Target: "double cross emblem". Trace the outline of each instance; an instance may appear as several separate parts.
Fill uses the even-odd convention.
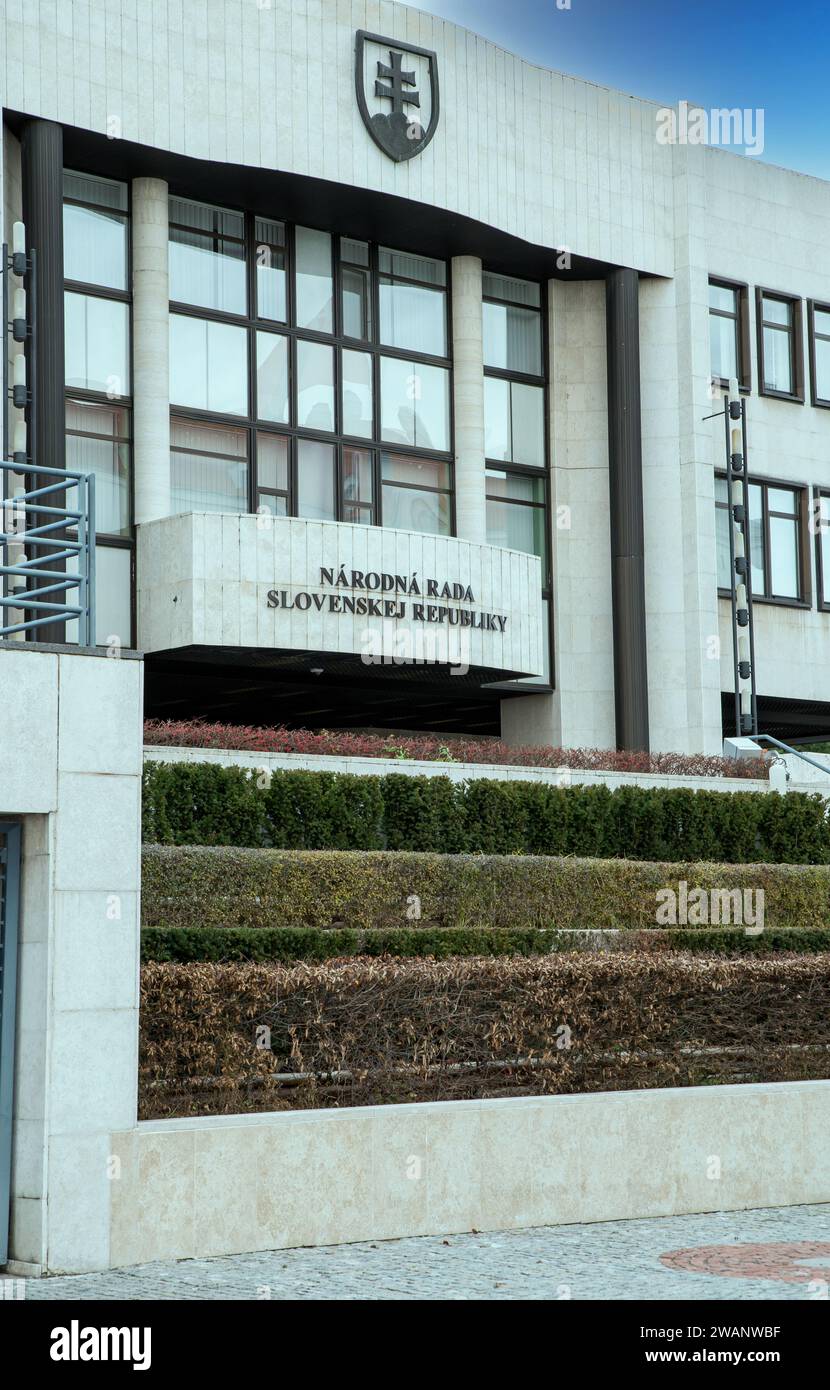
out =
[[[407,160],[422,152],[432,138],[438,122],[439,106],[437,59],[434,52],[359,30],[356,37],[355,62],[356,93],[361,116],[373,140],[395,162]]]

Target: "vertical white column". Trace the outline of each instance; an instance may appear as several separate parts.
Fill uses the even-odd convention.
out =
[[[133,291],[133,358],[135,521],[139,523],[167,516],[170,511],[169,347],[168,220],[168,186],[164,180],[143,177],[134,179],[132,185]]]
[[[461,256],[452,259],[452,320],[454,404],[456,532],[459,538],[476,542],[486,542],[482,293],[482,263],[477,257]]]

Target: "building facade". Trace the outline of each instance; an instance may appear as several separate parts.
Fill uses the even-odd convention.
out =
[[[402,4],[333,0],[90,0],[34,5],[2,0],[2,241],[21,220],[39,263],[32,430],[39,465],[95,471],[98,642],[145,652],[148,714],[263,723],[498,733],[511,742],[718,752],[731,719],[730,563],[722,411],[725,385],[738,377],[747,412],[757,694],[762,730],[812,738],[830,727],[830,190],[829,184],[706,146],[660,141],[658,106],[520,61],[480,37]],[[5,457],[18,414],[10,407]]]

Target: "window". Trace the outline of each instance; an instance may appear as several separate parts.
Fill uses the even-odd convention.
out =
[[[803,544],[807,490],[787,484],[750,479],[749,484],[749,542],[752,596],[756,598],[795,604],[808,604],[810,597],[809,570]],[[730,592],[730,544],[729,529],[731,517],[726,478],[719,474],[715,480],[717,566],[718,588]]]
[[[296,317],[297,327],[330,334],[333,330],[333,293],[331,237],[329,233],[298,227],[295,233],[296,261]]]
[[[237,428],[226,428],[215,424],[174,417],[171,421],[171,509],[174,514],[182,512],[240,512],[248,510],[247,430]]]
[[[257,438],[257,512],[286,517],[289,513],[289,440],[283,436],[260,432]]]
[[[811,300],[808,304],[808,326],[810,350],[812,403],[817,406],[830,407],[830,305],[818,303]]]
[[[444,452],[449,450],[449,374],[446,369],[403,359],[381,357],[381,437],[384,441]]]
[[[240,212],[172,197],[169,206],[169,272],[171,301],[231,313],[244,314],[246,307],[244,220]]]
[[[287,316],[286,283],[286,241],[284,224],[257,218],[255,222],[255,249],[257,312],[261,318],[285,323]]]
[[[297,474],[297,516],[320,520],[335,520],[337,516],[336,502],[334,449],[332,445],[302,438],[298,443]]]
[[[547,528],[545,482],[544,478],[527,476],[488,468],[486,477],[487,540],[492,544],[537,555],[542,561],[543,574],[547,569]]]
[[[116,636],[125,647],[132,645],[133,567],[132,466],[129,226],[129,201],[127,184],[78,171],[65,169],[63,179],[65,374],[65,439],[66,467],[96,475],[96,641],[103,643]],[[78,640],[76,622],[67,624],[67,639]]]
[[[541,298],[540,286],[534,283],[511,279],[485,272],[483,278],[484,308],[483,312],[484,358],[485,366],[518,373],[538,376],[542,375],[542,343],[540,306]]]
[[[63,181],[64,276],[66,280],[89,284],[127,292],[128,287],[128,214],[127,188],[125,184],[65,170]]]
[[[389,527],[443,535],[451,534],[450,464],[384,452],[382,456],[383,507],[384,525]]]
[[[756,289],[760,385],[761,393],[802,402],[804,398],[803,377],[802,314],[800,299],[763,290]]]
[[[546,388],[545,342],[542,287],[536,283],[483,271],[484,431],[485,435],[487,540],[491,544],[536,555],[542,560],[543,670],[529,683],[547,685],[550,681],[550,625],[551,605],[550,522],[547,471]]]
[[[451,531],[452,508],[451,366],[447,351],[448,292],[446,263],[257,214],[170,198],[170,399],[178,440],[170,454],[176,508],[241,510],[248,505],[271,514]],[[406,481],[383,480],[381,457],[385,444],[412,462]],[[445,481],[435,491],[417,481],[437,469]]]
[[[248,415],[247,338],[245,328],[236,325],[204,318],[172,313],[170,317],[170,404],[221,414]]]
[[[64,300],[66,385],[110,397],[127,397],[130,393],[129,303],[66,290]]]
[[[710,371],[713,381],[726,386],[731,378],[737,378],[741,387],[748,392],[751,387],[749,342],[748,287],[744,283],[710,278],[709,287]]]
[[[130,537],[131,523],[129,411],[121,407],[66,398],[66,465],[68,469],[95,474],[96,535]]]
[[[379,254],[380,314],[380,340],[382,344],[422,354],[443,357],[447,356],[446,271],[444,262],[381,248]]]
[[[816,557],[818,596],[818,608],[825,610],[830,609],[830,490],[817,488],[814,491],[812,519],[816,542]]]

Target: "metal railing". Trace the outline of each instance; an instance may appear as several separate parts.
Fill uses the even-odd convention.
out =
[[[3,499],[0,529],[0,638],[7,639],[51,624],[78,620],[77,644],[81,646],[95,645],[95,474],[50,468],[11,460],[0,460]],[[75,506],[70,506],[67,495],[75,490]]]
[[[826,775],[830,775],[830,765],[824,764],[807,754],[769,735],[761,734],[754,734],[750,736],[753,741],[771,744],[778,749],[782,749],[788,754],[799,758],[822,772]]]

